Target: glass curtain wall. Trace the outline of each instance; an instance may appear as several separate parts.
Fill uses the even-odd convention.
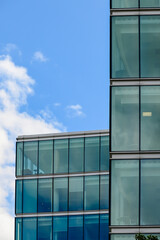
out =
[[[160,6],[160,0],[112,0],[111,3],[111,8],[138,8],[140,3],[140,7],[143,8],[159,8]]]

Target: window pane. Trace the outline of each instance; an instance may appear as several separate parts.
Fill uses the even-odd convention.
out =
[[[160,86],[144,86],[146,87],[141,87],[141,150],[160,150],[160,140],[159,142],[160,136],[160,116],[159,112],[160,106]]]
[[[22,213],[22,180],[16,180],[16,214],[21,213]]]
[[[33,213],[37,212],[37,180],[33,179],[31,181],[31,179],[29,180],[23,180],[23,213]]]
[[[160,160],[142,160],[141,163],[141,212],[141,225],[159,225],[160,221],[160,210],[158,206],[159,206],[160,194]]]
[[[104,176],[100,176],[100,209],[109,209],[109,175],[102,175]]]
[[[60,211],[67,211],[68,209],[68,178],[55,178],[54,181],[54,210],[55,212]]]
[[[39,179],[38,182],[38,212],[51,212],[52,210],[52,179]]]
[[[54,140],[54,173],[68,173],[68,139],[64,139],[62,140]]]
[[[84,218],[84,240],[99,240],[99,215],[85,215]]]
[[[101,157],[101,161],[100,165],[101,163],[100,170],[103,171],[109,171],[109,136],[102,136],[101,139],[101,151],[100,155]]]
[[[135,234],[112,234],[111,236],[111,240],[135,240]]]
[[[67,217],[65,216],[63,217],[53,217],[53,240],[67,240]]]
[[[83,197],[85,197],[84,202],[84,209],[87,210],[99,210],[99,176],[86,176],[85,179],[85,194],[84,192],[85,196]]]
[[[112,8],[137,8],[138,6],[138,0],[112,0]]]
[[[112,110],[111,119],[111,129],[112,127],[111,134],[111,150],[114,151],[128,151],[139,150],[139,87],[112,87],[112,107],[111,112]]]
[[[83,210],[83,177],[70,177],[69,180],[69,211],[78,211]]]
[[[39,217],[38,220],[38,238],[36,239],[41,240],[52,240],[52,217]]]
[[[86,172],[91,171],[99,171],[99,137],[87,137],[89,138],[85,138],[85,170]]]
[[[140,0],[140,3],[141,7],[154,7],[152,8],[156,7],[160,7],[160,0]]]
[[[139,224],[138,220],[139,216],[139,160],[112,160],[111,165],[112,168],[111,173],[112,171],[111,178],[111,225],[137,225]]]
[[[84,138],[76,138],[74,139],[70,139],[69,144],[69,170],[70,174],[72,172],[83,172],[83,168],[84,154]]]
[[[140,17],[141,31],[141,47],[140,45],[141,53],[141,77],[147,77],[145,78],[154,77],[160,77],[160,69],[159,65],[160,59],[160,53],[159,55],[160,49],[160,43],[159,45],[160,39],[160,16],[142,16]]]
[[[53,141],[39,141],[39,174],[51,174],[53,171]]]
[[[23,240],[36,240],[37,232],[37,219],[35,218],[23,218]]]
[[[69,233],[68,240],[83,240],[83,216],[69,216],[69,231],[68,229]]]
[[[17,176],[21,176],[22,174],[22,169],[23,155],[23,142],[17,142],[16,149],[16,174]]]
[[[109,240],[109,215],[107,214],[101,214],[100,217],[100,240]]]
[[[139,55],[138,51],[139,47],[139,37],[138,16],[121,16],[119,17],[112,17],[112,70],[112,78],[135,78],[139,77]]]
[[[22,240],[22,219],[20,218],[16,218],[16,220],[15,225],[16,223],[15,232],[15,240]]]
[[[24,175],[33,175],[37,174],[37,159],[38,153],[37,155],[38,151],[38,142],[24,142]]]

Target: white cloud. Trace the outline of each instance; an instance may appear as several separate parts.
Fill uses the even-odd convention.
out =
[[[67,109],[67,116],[71,118],[76,117],[82,117],[83,116],[84,118],[85,115],[82,110],[82,106],[78,104],[74,105],[71,105],[67,106],[66,111]]]
[[[36,51],[33,56],[32,61],[44,62],[48,61],[48,58],[45,57],[41,51]]]
[[[16,47],[18,46],[12,43],[8,43],[8,45],[7,43],[3,50],[3,52],[7,53],[8,54],[9,54],[13,51],[17,51],[20,57],[22,54],[18,47]]]
[[[10,240],[14,239],[13,225],[14,205],[14,173],[15,151],[15,141],[17,136],[26,134],[47,133],[60,132],[60,130],[65,130],[62,124],[55,119],[50,118],[48,114],[44,111],[37,116],[32,116],[25,112],[21,112],[20,109],[21,106],[27,103],[27,97],[29,94],[33,94],[33,85],[35,81],[28,75],[26,68],[18,66],[17,67],[9,56],[0,56],[0,147],[0,175],[1,179],[0,184],[0,239],[6,240]]]
[[[57,107],[61,106],[61,103],[57,103],[59,102],[53,104],[55,105],[53,106]]]

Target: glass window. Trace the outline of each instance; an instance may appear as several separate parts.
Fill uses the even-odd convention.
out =
[[[141,208],[140,206],[141,212],[141,225],[159,225],[160,221],[160,211],[159,207],[160,193],[160,160],[142,160],[141,163]]]
[[[83,177],[70,177],[69,180],[69,211],[78,211],[83,210]]]
[[[159,112],[160,106],[160,86],[144,86],[142,87],[141,88],[141,150],[160,150],[160,140],[159,142],[160,136],[160,116]]]
[[[85,215],[84,218],[84,240],[99,240],[99,215]]]
[[[139,76],[139,51],[138,53],[139,45],[139,33],[138,20],[138,16],[122,16],[118,17],[112,17],[112,66],[111,64],[112,70],[112,78],[138,78]],[[122,2],[118,0],[117,2]],[[128,0],[125,1],[128,2]],[[133,0],[131,0],[132,3]]]
[[[109,240],[109,215],[107,214],[101,214],[100,217],[100,240]]]
[[[65,216],[59,216],[61,217],[57,216],[59,217],[53,217],[53,240],[67,240],[67,217]]]
[[[39,217],[38,220],[38,236],[37,240],[52,240],[52,217]]]
[[[16,214],[22,213],[22,180],[16,180]]]
[[[17,142],[16,149],[16,175],[18,176],[22,176],[22,170],[23,156],[23,142]]]
[[[103,175],[101,176],[100,177],[100,209],[109,209],[109,175]]]
[[[38,212],[51,212],[52,210],[52,179],[39,179],[38,182]]]
[[[140,6],[143,7],[144,7],[159,8],[160,6],[160,0],[140,0]]]
[[[55,212],[63,211],[67,211],[68,209],[68,178],[55,178],[54,181],[54,208],[53,208]]]
[[[39,174],[51,174],[53,171],[53,141],[39,141]]]
[[[89,138],[85,138],[85,170],[86,172],[91,171],[99,171],[99,137],[87,137]]]
[[[83,216],[69,216],[69,224],[68,235],[69,233],[68,237],[68,240],[83,240]]]
[[[29,180],[23,180],[23,213],[33,213],[37,212],[37,180],[35,179],[31,179]]]
[[[22,240],[22,219],[20,218],[16,218],[15,223],[16,227],[15,225],[15,240]]]
[[[72,138],[74,139],[70,139],[69,144],[69,171],[70,173],[75,172],[83,172],[83,169],[84,165],[83,167],[84,157],[84,138]]]
[[[23,218],[23,240],[36,240],[37,238],[37,219],[35,218]]]
[[[140,44],[142,45],[140,46],[141,52],[141,77],[147,77],[145,78],[154,77],[160,77],[160,69],[159,64],[160,60],[160,56],[159,51],[160,53],[160,46],[159,41],[160,43],[160,16],[142,16],[140,17],[140,21],[141,37],[140,35],[141,40]]]
[[[100,160],[101,158],[100,163],[100,170],[103,171],[109,171],[109,136],[102,136],[101,139],[101,148],[100,157],[101,155]]]
[[[111,134],[111,150],[114,151],[128,151],[139,150],[139,87],[112,87],[112,101],[111,112],[112,110],[111,119],[111,129],[112,127]]]
[[[99,176],[85,176],[85,184],[84,201],[84,210],[99,210]]]
[[[111,240],[135,240],[135,234],[112,234],[111,236]]]
[[[138,8],[138,1],[140,0],[112,0],[112,8]]]
[[[38,149],[38,142],[24,142],[24,175],[33,175],[37,174],[37,165]]]
[[[111,165],[111,220],[111,225],[138,225],[139,223],[139,168],[139,160],[112,160]]]
[[[54,173],[68,173],[68,139],[62,139],[60,140],[54,140]]]

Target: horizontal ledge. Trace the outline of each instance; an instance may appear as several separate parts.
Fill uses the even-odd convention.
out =
[[[131,9],[110,9],[110,15],[113,16],[128,16],[143,15],[160,15],[160,8],[131,8],[133,9],[129,8]]]
[[[144,233],[142,234],[148,233],[152,234],[156,233],[160,233],[160,226],[128,226],[124,227],[123,225],[123,227],[117,226],[119,227],[110,226],[110,232],[108,233],[113,234],[131,234]]]

